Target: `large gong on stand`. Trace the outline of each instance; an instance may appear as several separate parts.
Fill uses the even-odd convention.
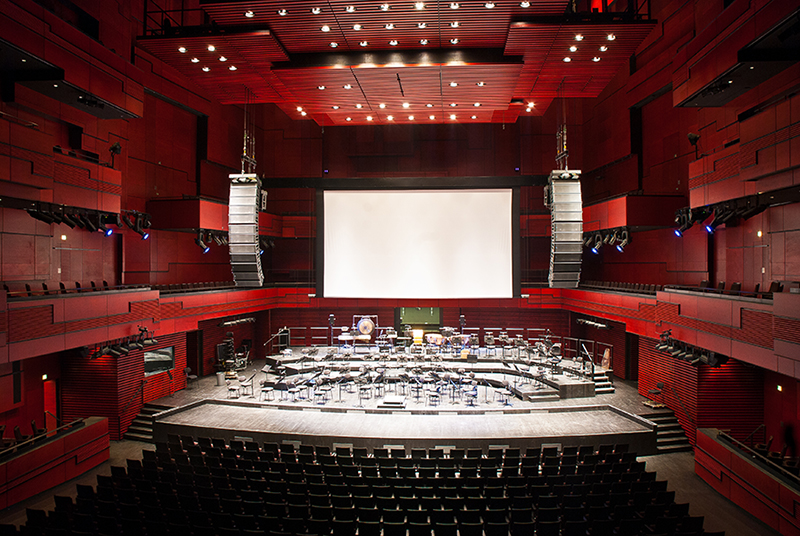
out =
[[[353,329],[356,340],[355,342],[365,344],[369,348],[371,344],[373,334],[378,326],[378,319],[377,315],[353,315]]]

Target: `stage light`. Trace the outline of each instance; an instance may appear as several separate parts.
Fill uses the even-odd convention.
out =
[[[203,232],[199,231],[197,236],[195,240],[195,243],[202,249],[204,254],[208,253],[210,251],[210,247],[203,242]]]
[[[62,214],[64,215],[61,215],[61,223],[63,223],[70,227],[70,228],[74,228],[76,226],[76,222],[66,214]]]
[[[102,214],[98,213],[97,218],[98,222],[97,227],[105,236],[111,236],[114,231],[106,226],[104,220],[107,218]]]
[[[592,235],[588,235],[584,240],[584,246],[586,247],[590,247],[594,239]]]
[[[687,136],[689,142],[692,146],[696,146],[698,142],[701,137],[699,134],[693,133],[689,133]]]
[[[598,254],[603,244],[603,238],[601,234],[600,233],[596,233],[594,238],[595,242],[594,246],[591,249],[592,253],[597,254]]]
[[[81,215],[80,218],[81,220],[84,224],[87,229],[91,232],[95,232],[98,228],[87,215]]]
[[[629,232],[627,229],[623,229],[620,234],[620,243],[617,244],[616,247],[619,252],[623,252],[625,247],[629,242]]]

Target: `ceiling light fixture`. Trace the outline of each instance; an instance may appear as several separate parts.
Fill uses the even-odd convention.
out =
[[[607,35],[607,40],[610,41],[614,41],[616,38],[615,34],[612,33]]]
[[[485,86],[485,82],[481,81],[477,82],[476,81],[476,85],[479,87],[483,87]]]
[[[604,52],[608,50],[608,47],[604,45],[603,45],[599,47],[599,51]]]
[[[389,4],[385,3],[381,5],[380,8],[383,11],[388,11],[390,8]]]
[[[460,7],[458,2],[451,2],[450,4],[450,8],[453,9],[457,9]]]
[[[495,7],[495,3],[493,2],[487,2],[483,5],[488,9],[491,9]]]
[[[475,107],[480,107],[481,105],[481,103],[477,102],[475,103],[474,104]]]
[[[331,107],[335,110],[337,110],[341,107],[338,105],[334,105]]]
[[[597,57],[593,57],[592,61],[595,62],[599,62],[601,58],[596,56]]]
[[[279,9],[277,13],[281,16],[286,16],[288,13],[289,12],[285,9]]]
[[[458,83],[454,81],[449,83],[450,87],[457,87],[458,85]]]
[[[358,44],[363,47],[364,47],[368,46],[368,42],[366,41],[362,41]]]
[[[389,40],[389,45],[392,46],[396,46],[398,45],[398,41],[396,40],[391,40],[390,42]]]
[[[576,34],[575,36],[575,40],[577,41],[581,41],[585,38],[584,37],[582,34]]]
[[[318,7],[315,7],[311,9],[311,13],[317,15],[315,14],[320,14],[322,10]]]
[[[348,5],[347,7],[346,5],[345,11],[349,13],[352,13],[356,11],[356,9],[354,5]]]
[[[178,48],[178,51],[182,53],[186,53],[187,50],[186,47],[181,46],[181,47]]]
[[[206,66],[202,67],[202,69],[204,72],[209,72],[210,70],[210,68]]]
[[[427,27],[427,23],[423,22],[421,22],[417,24],[417,25],[419,29],[425,29]]]
[[[458,44],[459,40],[460,39],[455,38],[451,38],[453,39],[450,39],[450,43],[456,45],[454,44]]]
[[[347,121],[352,121],[352,118],[351,117],[347,117],[346,120]]]
[[[412,121],[414,120],[414,116],[413,115],[410,115],[409,114],[408,119]]]
[[[352,88],[351,84],[348,83],[343,86],[344,89],[348,90]]]
[[[526,112],[530,113],[532,110],[532,108],[528,107],[530,108],[526,108]]]
[[[569,47],[569,50],[572,52],[576,52],[578,49],[578,47],[574,45],[573,45]]]
[[[336,48],[338,47],[338,43],[336,42],[331,42],[330,45],[331,48]]]
[[[330,31],[330,27],[328,25],[324,25],[319,29],[323,32],[328,32]]]
[[[455,114],[451,114],[450,117],[451,120],[455,120],[456,119],[456,115]]]
[[[252,10],[249,10],[244,13],[245,18],[246,17],[248,18],[252,18],[256,15],[255,14]]]
[[[302,111],[301,114],[301,116],[306,116],[307,114],[307,112],[306,111]]]
[[[428,39],[422,39],[418,42],[422,45],[427,45],[428,43]]]
[[[570,57],[566,57],[562,59],[564,60],[563,61],[568,63],[571,62],[571,58]]]
[[[199,61],[199,59],[195,57],[194,57],[189,60],[193,63],[198,63]]]
[[[414,6],[416,10],[421,10],[425,8],[425,6],[424,2],[415,2]]]
[[[387,118],[388,121],[393,121],[394,117],[392,115],[388,115]]]
[[[404,102],[402,105],[403,108],[409,108],[410,106],[411,105],[407,102]]]
[[[385,103],[380,103],[378,108],[385,109],[386,105]]]
[[[325,90],[326,88],[327,87],[323,85],[319,85],[318,87],[317,85],[318,90]]]
[[[361,109],[362,108],[362,104],[358,103],[354,106],[358,109]]]
[[[434,115],[430,115],[429,118],[430,120],[434,120],[435,118],[435,116]]]
[[[530,2],[528,1],[524,1],[520,2],[520,7],[525,8],[529,8],[530,6]]]
[[[394,29],[395,27],[393,23],[388,23],[385,25],[385,29],[390,30]]]
[[[216,49],[217,48],[213,45],[209,45],[208,44],[207,49],[210,52],[214,52]]]
[[[227,60],[228,59],[224,56],[220,56],[219,59],[220,62],[226,62]]]
[[[472,115],[471,118],[471,119],[475,120],[473,119],[477,119],[477,116],[476,115]]]
[[[231,65],[228,67],[230,71],[236,71],[238,69],[235,65]]]
[[[300,106],[299,106],[295,109],[299,112],[303,110],[304,109]]]
[[[457,28],[461,25],[460,24],[458,21],[454,21],[450,23],[450,26],[453,28]]]
[[[457,105],[457,103],[450,103],[451,108],[452,107],[456,107]]]
[[[366,118],[367,121],[372,121],[373,119],[374,118],[370,115],[369,114]]]
[[[353,30],[358,31],[360,31],[362,29],[362,25],[358,24],[354,24],[353,26]]]
[[[433,108],[433,104],[431,103],[427,103],[426,106],[427,107],[431,108],[432,106]]]

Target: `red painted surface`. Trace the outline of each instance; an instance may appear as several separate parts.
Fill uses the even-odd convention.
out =
[[[716,438],[716,430],[704,429],[698,431],[695,453],[695,472],[718,492],[782,534],[791,535],[800,535],[800,518],[797,513],[797,504],[800,500],[800,495],[796,491],[761,469],[742,452]]]
[[[84,427],[74,429],[40,446],[0,464],[0,509],[6,508],[71,479],[108,460],[109,456],[109,444],[108,421],[100,418],[88,419]]]

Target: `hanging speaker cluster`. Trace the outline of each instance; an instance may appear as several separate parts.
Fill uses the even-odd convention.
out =
[[[554,288],[577,288],[580,279],[583,243],[582,204],[580,181],[580,171],[555,170],[551,172],[545,192],[545,203],[551,210],[551,250],[549,276],[549,287]]]
[[[259,242],[258,223],[259,211],[262,201],[260,182],[256,174],[232,174],[228,176],[231,180],[229,204],[229,234],[228,238],[231,265],[234,281],[237,287],[262,287],[264,279],[261,263],[261,247]]]

